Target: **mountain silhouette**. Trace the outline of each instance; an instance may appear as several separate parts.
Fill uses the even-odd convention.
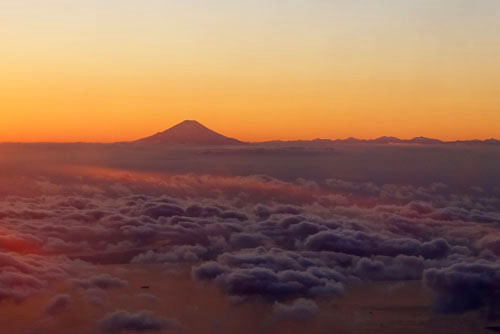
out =
[[[182,145],[229,145],[242,144],[244,143],[236,139],[227,137],[209,129],[200,123],[194,120],[186,120],[162,132],[160,132],[152,136],[140,139],[136,142],[143,143],[160,143]]]
[[[409,139],[402,139],[395,137],[385,136],[374,139],[359,139],[351,137],[344,139],[334,139],[294,140],[283,141],[279,140],[251,143],[243,142],[236,139],[224,136],[206,127],[200,123],[194,120],[186,120],[164,131],[148,137],[137,140],[134,143],[145,143],[175,145],[209,146],[238,145],[245,144],[268,145],[291,146],[328,146],[336,144],[377,144],[381,145],[390,144],[406,144],[429,145],[445,144],[490,145],[500,145],[500,141],[495,139],[481,140],[470,140],[442,141],[437,139],[424,137],[417,137]]]

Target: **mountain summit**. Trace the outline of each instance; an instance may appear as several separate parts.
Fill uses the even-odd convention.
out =
[[[239,140],[227,137],[209,129],[200,123],[194,120],[186,120],[162,132],[160,132],[152,136],[141,139],[136,142],[143,143],[159,143],[185,145],[226,145],[243,144]]]

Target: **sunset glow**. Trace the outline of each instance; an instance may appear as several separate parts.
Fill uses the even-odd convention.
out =
[[[0,32],[2,36],[0,59],[0,119],[2,123],[1,141],[76,141],[109,142],[137,139],[165,129],[185,119],[195,119],[228,136],[248,141],[295,139],[395,136],[405,138],[424,136],[448,140],[499,137],[500,111],[500,4],[497,0],[321,1],[282,0],[278,1],[157,1],[102,1],[24,0],[0,2]]]
[[[192,334],[395,334],[471,334],[500,332],[500,0],[0,0],[0,313],[1,334],[98,334],[153,333]]]

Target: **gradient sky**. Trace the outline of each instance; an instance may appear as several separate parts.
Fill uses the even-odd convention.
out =
[[[259,0],[247,1],[223,0],[1,0],[0,5],[0,141],[113,141],[139,138],[167,128],[184,119],[195,119],[224,134],[246,140],[329,138],[355,137],[371,138],[383,135],[410,137],[421,135],[446,139],[459,139],[500,137],[500,0]]]

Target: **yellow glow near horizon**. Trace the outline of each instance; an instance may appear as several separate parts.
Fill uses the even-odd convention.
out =
[[[407,138],[421,135],[445,140],[500,137],[500,37],[500,3],[492,0],[481,1],[381,0],[367,2],[353,1],[292,0],[244,2],[217,0],[210,4],[195,0],[165,2],[156,0],[138,1],[79,1],[46,0],[43,4],[35,0],[7,1],[0,3],[0,32],[2,36],[2,52],[0,56],[0,141],[92,141],[107,142],[137,139],[165,129],[185,119],[194,119],[225,135],[249,141],[281,139],[342,138],[347,137],[372,138],[385,135]]]

